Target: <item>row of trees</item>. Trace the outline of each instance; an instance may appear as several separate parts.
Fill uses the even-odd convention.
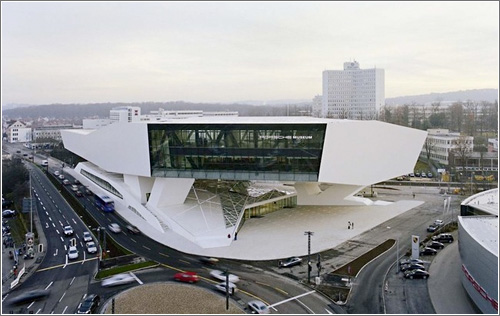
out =
[[[405,105],[394,107],[385,106],[380,113],[379,120],[399,125],[425,130],[432,128],[445,128],[451,131],[463,133],[470,136],[487,135],[498,135],[498,101],[492,102],[477,102],[468,101],[464,102],[457,102],[449,106],[445,106],[438,102],[433,103],[430,107],[413,103],[409,105]]]

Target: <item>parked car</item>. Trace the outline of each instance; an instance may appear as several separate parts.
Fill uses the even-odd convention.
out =
[[[439,219],[438,219],[434,221],[434,225],[441,226],[444,224],[443,220]]]
[[[25,292],[12,299],[11,302],[13,304],[21,304],[26,302],[30,302],[36,300],[49,296],[50,292],[50,290],[46,290],[36,289],[38,290],[33,290]]]
[[[442,249],[444,248],[444,244],[440,242],[436,241],[431,241],[426,244],[426,247],[429,247],[435,249]]]
[[[60,173],[57,169],[55,172],[54,170],[54,175],[57,176],[61,175],[60,174]]]
[[[216,270],[212,270],[210,273],[211,276],[217,279],[225,282],[226,281],[226,277],[228,277],[229,281],[229,282],[236,283],[239,281],[239,277],[233,274],[227,273],[226,271]]]
[[[291,257],[283,261],[279,261],[279,267],[291,267],[296,265],[300,265],[302,262],[302,258],[298,257]]]
[[[59,179],[64,179],[63,182],[64,185],[69,185],[70,183],[71,182],[67,179],[61,178]],[[63,175],[58,176],[60,177]]]
[[[126,226],[127,229],[129,233],[134,234],[139,234],[140,232],[140,231],[136,226],[132,225],[130,225],[130,224]]]
[[[92,241],[86,243],[87,252],[90,254],[97,253],[97,249],[96,244]]]
[[[249,308],[254,312],[258,314],[266,314],[270,313],[269,307],[266,304],[259,300],[251,300],[253,301],[249,301],[248,304]]]
[[[425,270],[425,267],[421,264],[414,263],[410,263],[408,264],[407,264],[400,266],[400,271],[404,272],[410,270],[420,269]]]
[[[424,265],[424,261],[420,259],[413,259],[409,258],[411,259],[402,259],[400,262],[401,265],[412,263],[416,263],[419,264]]]
[[[112,223],[108,225],[109,230],[113,232],[114,233],[120,233],[121,231],[121,227],[116,223]]]
[[[196,272],[186,271],[184,272],[180,272],[175,274],[174,276],[174,280],[182,282],[193,283],[197,282],[199,281],[199,277]]]
[[[123,273],[121,274],[117,274],[103,280],[101,283],[102,286],[105,287],[115,286],[125,284],[131,283],[137,280],[130,274],[128,273]]]
[[[91,236],[90,232],[86,231],[84,232],[83,233],[83,238],[84,242],[88,242],[93,240],[92,235]]]
[[[16,215],[16,211],[15,210],[7,209],[2,211],[2,216],[6,218],[9,217],[14,217]]]
[[[426,279],[428,278],[430,274],[427,271],[419,269],[415,269],[417,270],[413,270],[405,272],[404,277],[407,278],[411,279],[418,278]]]
[[[82,197],[83,195],[81,191],[77,190],[75,193],[76,196],[78,197]]]
[[[448,233],[443,233],[432,237],[432,240],[445,243],[443,242],[451,243],[455,240],[454,239],[452,235]]]
[[[76,246],[70,246],[68,252],[68,258],[71,259],[77,259],[79,255]]]
[[[72,227],[68,225],[67,227],[66,225],[63,229],[64,233],[65,236],[69,236],[73,235],[74,232]]]
[[[77,311],[77,314],[95,314],[100,303],[100,296],[95,294],[89,294],[83,300],[80,305]]]
[[[432,224],[428,226],[427,231],[430,232],[435,232],[439,227],[438,225]]]
[[[215,284],[214,287],[219,291],[226,293],[226,282],[222,282]],[[237,290],[237,288],[235,284],[230,282],[228,282],[228,291],[230,295],[234,295]]]
[[[66,177],[62,174],[61,173],[58,177],[59,179],[64,180],[65,178]],[[68,183],[69,185],[69,182]]]
[[[420,255],[435,255],[437,254],[437,250],[434,249],[429,247],[424,247],[424,248],[420,250]]]
[[[432,178],[433,176],[433,175],[430,171],[427,175],[428,178]]]
[[[75,192],[78,191],[78,186],[74,184],[72,185],[71,186],[71,190]]]

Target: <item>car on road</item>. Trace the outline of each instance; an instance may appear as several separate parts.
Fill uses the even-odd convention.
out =
[[[217,264],[219,260],[217,258],[207,257],[200,257],[199,260],[201,262],[204,264],[209,265],[215,265]]]
[[[79,255],[76,246],[70,246],[68,252],[68,258],[71,259],[77,259]]]
[[[427,229],[428,232],[435,232],[439,227],[438,225],[432,224],[428,226]]]
[[[93,314],[97,312],[97,309],[100,303],[100,296],[96,294],[88,294],[83,300],[79,306],[78,311],[77,309],[77,314]]]
[[[61,175],[60,174],[60,173],[57,169],[55,172],[54,170],[54,175],[57,176]]]
[[[196,272],[186,271],[184,272],[180,272],[175,274],[174,276],[174,280],[182,282],[193,283],[195,283],[199,281],[199,277]]]
[[[424,248],[420,250],[420,255],[435,255],[437,254],[437,250],[434,249],[429,247],[424,247]]]
[[[420,259],[413,259],[409,258],[411,259],[402,259],[400,262],[401,265],[412,263],[416,263],[419,264],[424,265],[424,261]]]
[[[422,264],[412,263],[408,263],[410,264],[401,265],[400,270],[400,271],[405,272],[405,271],[418,269],[425,270],[425,268]]]
[[[7,209],[2,211],[2,216],[6,218],[9,217],[14,217],[16,215],[16,211],[15,210]]]
[[[22,303],[35,301],[50,295],[50,290],[46,290],[39,289],[35,290],[31,290],[23,293],[14,298],[10,301],[13,304],[22,304]]]
[[[126,226],[127,231],[132,234],[139,234],[140,232],[140,231],[136,226],[132,225],[131,226],[130,224]]]
[[[66,177],[62,174],[61,173],[58,177],[59,179],[64,180],[65,178]],[[68,183],[69,185],[69,182]]]
[[[116,223],[112,223],[108,225],[109,230],[113,232],[114,233],[120,233],[121,231],[121,227]]]
[[[444,244],[440,242],[436,241],[431,241],[426,244],[426,247],[429,247],[435,249],[442,249],[444,248]]]
[[[434,221],[434,225],[441,226],[443,226],[444,222],[442,221],[444,220],[438,219]]]
[[[404,274],[404,276],[405,278],[414,279],[418,278],[427,279],[430,275],[427,271],[419,269],[415,269],[417,270],[406,271]]]
[[[81,197],[83,196],[82,192],[79,190],[78,189],[75,193],[76,196]]]
[[[64,235],[66,236],[70,236],[73,235],[74,232],[72,227],[68,225],[69,226],[64,226],[63,231],[64,231]]]
[[[87,242],[86,245],[87,252],[90,254],[97,253],[97,248],[95,242],[91,241],[89,242]]]
[[[231,274],[225,271],[217,270],[212,270],[210,273],[211,276],[217,279],[225,282],[227,277],[230,283],[236,283],[240,280],[239,277],[233,274]]]
[[[72,185],[71,186],[71,190],[75,192],[78,191],[78,186],[74,184]]]
[[[451,234],[447,233],[443,233],[432,237],[432,240],[444,243],[444,242],[448,243],[452,243],[454,240],[453,236]]]
[[[221,282],[216,284],[213,286],[217,289],[216,290],[226,293],[226,282]],[[228,282],[228,292],[230,295],[234,295],[237,291],[237,287],[236,286],[234,283]]]
[[[70,185],[70,181],[68,179],[64,179],[63,182],[64,185]]]
[[[81,182],[77,179],[75,179],[74,182],[74,184],[79,185],[77,184],[81,184]]]
[[[84,194],[91,196],[89,195],[93,195],[92,191],[86,188],[85,188],[84,192],[86,193]]]
[[[251,300],[253,301],[249,301],[248,304],[249,308],[251,309],[253,313],[262,314],[269,314],[270,312],[269,308],[266,304],[259,300]]]
[[[298,257],[291,257],[283,261],[280,260],[279,262],[279,266],[280,268],[285,267],[292,267],[298,265],[300,265],[302,262],[302,258]]]
[[[128,273],[120,273],[122,274],[117,274],[105,279],[100,284],[104,287],[108,287],[121,285],[131,283],[137,280],[130,274]]]
[[[86,231],[84,232],[83,233],[83,238],[84,242],[88,242],[93,240],[92,235],[91,236],[90,232]]]

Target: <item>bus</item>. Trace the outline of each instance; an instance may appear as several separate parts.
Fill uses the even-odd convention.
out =
[[[108,196],[107,195],[95,194],[95,202],[96,206],[104,212],[113,212],[114,210],[114,201]]]

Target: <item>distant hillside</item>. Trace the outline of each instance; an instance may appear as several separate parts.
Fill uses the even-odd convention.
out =
[[[416,103],[417,104],[422,104],[431,103],[439,101],[465,101],[469,100],[477,102],[485,101],[489,102],[493,102],[498,99],[498,89],[478,89],[474,90],[463,90],[451,92],[441,93],[433,93],[421,95],[408,96],[404,96],[392,98],[386,98],[386,105],[399,105]]]

